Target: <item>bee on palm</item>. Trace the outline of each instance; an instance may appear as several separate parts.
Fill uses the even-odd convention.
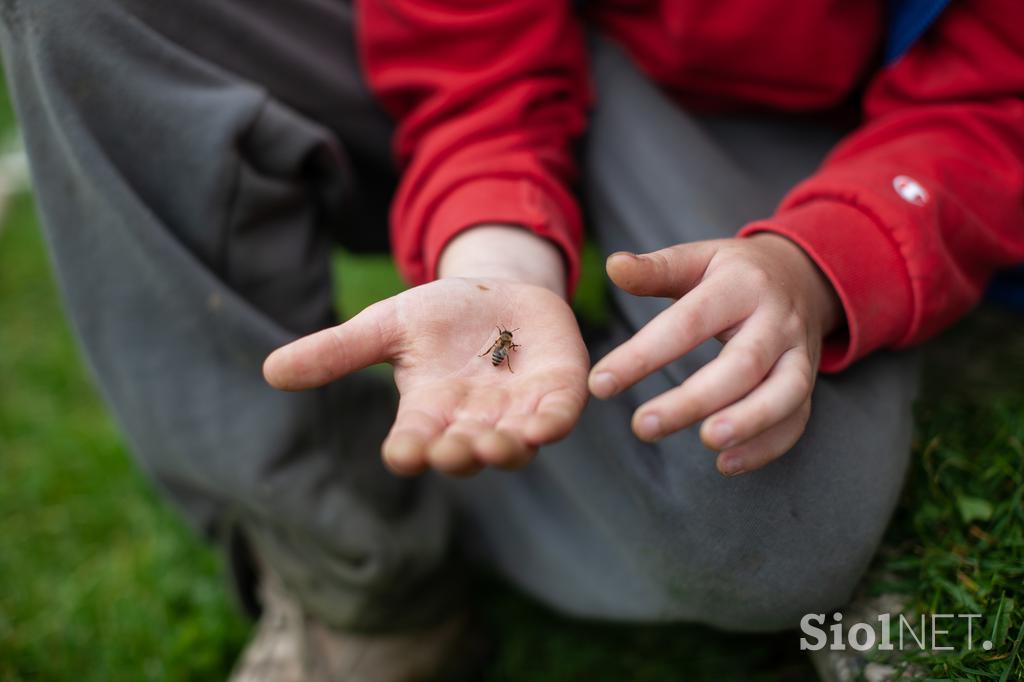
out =
[[[513,342],[513,335],[519,328],[508,330],[495,326],[499,333],[498,337],[494,342],[490,348],[479,356],[480,357],[490,354],[492,365],[496,367],[505,361],[510,372],[514,373],[511,364],[510,351],[517,351],[520,345]]]

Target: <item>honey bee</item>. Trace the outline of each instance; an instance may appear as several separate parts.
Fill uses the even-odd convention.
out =
[[[511,331],[496,327],[499,333],[498,337],[490,348],[478,357],[482,357],[490,353],[492,365],[497,366],[507,360],[508,368],[510,372],[514,373],[511,367],[511,360],[508,354],[510,350],[515,351],[521,346],[513,342],[513,333],[519,330],[519,327]]]

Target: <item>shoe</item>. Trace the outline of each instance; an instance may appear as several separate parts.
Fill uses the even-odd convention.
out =
[[[285,593],[278,579],[266,573],[260,589],[263,612],[252,640],[239,659],[229,682],[465,682],[480,678],[483,664],[489,653],[485,639],[471,627],[471,617],[463,612],[429,629],[409,632],[370,634],[354,633],[333,629],[304,614],[299,604]]]
[[[263,612],[256,625],[254,636],[239,658],[228,682],[306,682],[310,679],[305,671],[303,634],[304,617],[299,605],[284,594],[276,580],[267,575],[258,589]]]
[[[820,682],[892,682],[922,678],[925,672],[914,666],[905,665],[899,651],[887,652],[887,657],[881,660],[870,660],[880,658],[876,649],[863,652],[848,647],[844,650],[836,650],[826,647],[809,653]],[[880,614],[890,614],[894,619],[906,611],[906,603],[902,596],[891,594],[884,594],[873,598],[858,597],[840,611],[844,614],[843,627],[843,641],[849,641],[849,627],[855,623],[866,623],[876,629],[876,639],[880,637],[877,628]]]

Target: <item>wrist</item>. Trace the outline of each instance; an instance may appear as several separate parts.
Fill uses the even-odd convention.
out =
[[[821,328],[822,337],[828,336],[841,325],[843,318],[843,308],[837,292],[831,282],[814,261],[799,245],[782,235],[771,233],[760,233],[749,238],[768,244],[784,253],[788,267],[799,274],[798,279],[801,283],[799,289],[804,295],[808,308],[814,316]]]
[[[446,244],[438,259],[437,272],[439,278],[460,277],[473,277],[508,280],[547,288],[564,299],[566,295],[566,267],[562,253],[554,243],[527,230],[516,226],[487,224],[470,228],[459,233]]]

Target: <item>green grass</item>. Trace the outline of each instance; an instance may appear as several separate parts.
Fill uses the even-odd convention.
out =
[[[120,438],[90,384],[61,313],[28,198],[18,201],[0,237],[0,680],[219,680],[246,636],[247,625],[236,615],[221,581],[219,561],[197,543],[156,498],[130,462]]]
[[[910,595],[912,607],[919,613],[979,613],[987,616],[970,652],[963,649],[945,656],[916,655],[909,658],[937,679],[1024,680],[1024,486],[1024,331],[1020,317],[985,309],[941,339],[930,350],[922,397],[917,409],[917,440],[911,477],[899,511],[877,565],[877,576],[869,586],[874,593],[887,591]],[[949,643],[966,641],[966,620],[956,619]],[[977,647],[986,638],[995,645],[988,653]]]
[[[30,199],[17,200],[0,232],[0,682],[27,680],[222,680],[248,634],[249,624],[238,615],[225,589],[220,560],[181,525],[137,472],[85,372],[60,309]],[[933,679],[1024,681],[1024,357],[1024,328],[1020,318],[990,310],[975,315],[931,347],[923,397],[918,407],[916,452],[907,491],[865,590],[903,594],[921,613],[985,613],[984,637],[994,640],[995,648],[915,657],[915,663]],[[692,626],[630,627],[578,622],[558,617],[506,588],[485,583],[483,613],[502,646],[489,680],[785,681],[813,677],[792,632],[769,637],[727,635]],[[401,286],[386,258],[347,259],[340,271],[343,310],[353,311]],[[600,272],[590,266],[578,308],[587,318],[601,316]],[[0,130],[10,124],[10,114],[0,105]]]

